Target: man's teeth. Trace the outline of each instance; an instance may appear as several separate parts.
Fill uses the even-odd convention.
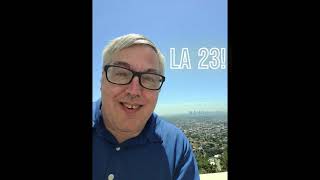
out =
[[[130,109],[136,109],[140,106],[138,105],[136,105],[126,104],[124,102],[124,106],[125,106]]]

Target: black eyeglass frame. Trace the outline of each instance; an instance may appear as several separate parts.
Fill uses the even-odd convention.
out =
[[[116,65],[105,65],[104,68],[106,78],[108,81],[108,82],[119,85],[125,85],[130,84],[135,76],[137,76],[139,80],[139,84],[144,88],[151,90],[157,90],[161,89],[162,86],[165,80],[165,76],[155,73],[143,72],[137,72],[125,67],[120,66]],[[111,67],[116,67],[128,70],[129,71],[133,73],[131,74],[133,74],[131,79],[128,83],[122,84],[117,83],[113,82],[108,79],[108,74],[107,76],[108,69]],[[141,76],[145,74],[151,74],[160,76],[162,78],[161,83],[159,87],[160,88],[155,89],[151,89],[144,86],[141,81]]]

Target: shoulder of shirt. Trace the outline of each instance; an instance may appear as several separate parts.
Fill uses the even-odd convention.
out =
[[[177,139],[183,139],[187,140],[187,139],[185,135],[182,131],[182,130],[172,123],[170,122],[166,119],[157,115],[158,114],[153,113],[154,117],[155,115],[156,123],[156,128],[155,133],[162,138],[166,138],[167,137],[173,139],[179,138]]]
[[[100,112],[98,112],[100,108],[99,108],[101,103],[101,99],[99,97],[99,99],[93,102],[92,105],[92,126],[93,128],[96,123],[97,123],[98,119],[98,113]]]

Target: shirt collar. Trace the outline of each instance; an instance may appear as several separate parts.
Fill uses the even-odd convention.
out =
[[[145,134],[149,141],[155,143],[162,143],[162,141],[160,137],[156,132],[156,130],[158,122],[158,116],[154,113],[153,112],[151,116],[147,122],[145,127],[143,131],[145,131]]]

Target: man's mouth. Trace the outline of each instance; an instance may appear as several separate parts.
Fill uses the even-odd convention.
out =
[[[132,104],[121,102],[120,104],[126,108],[127,109],[132,110],[136,110],[140,108],[141,106],[142,108],[142,105],[136,104]]]

